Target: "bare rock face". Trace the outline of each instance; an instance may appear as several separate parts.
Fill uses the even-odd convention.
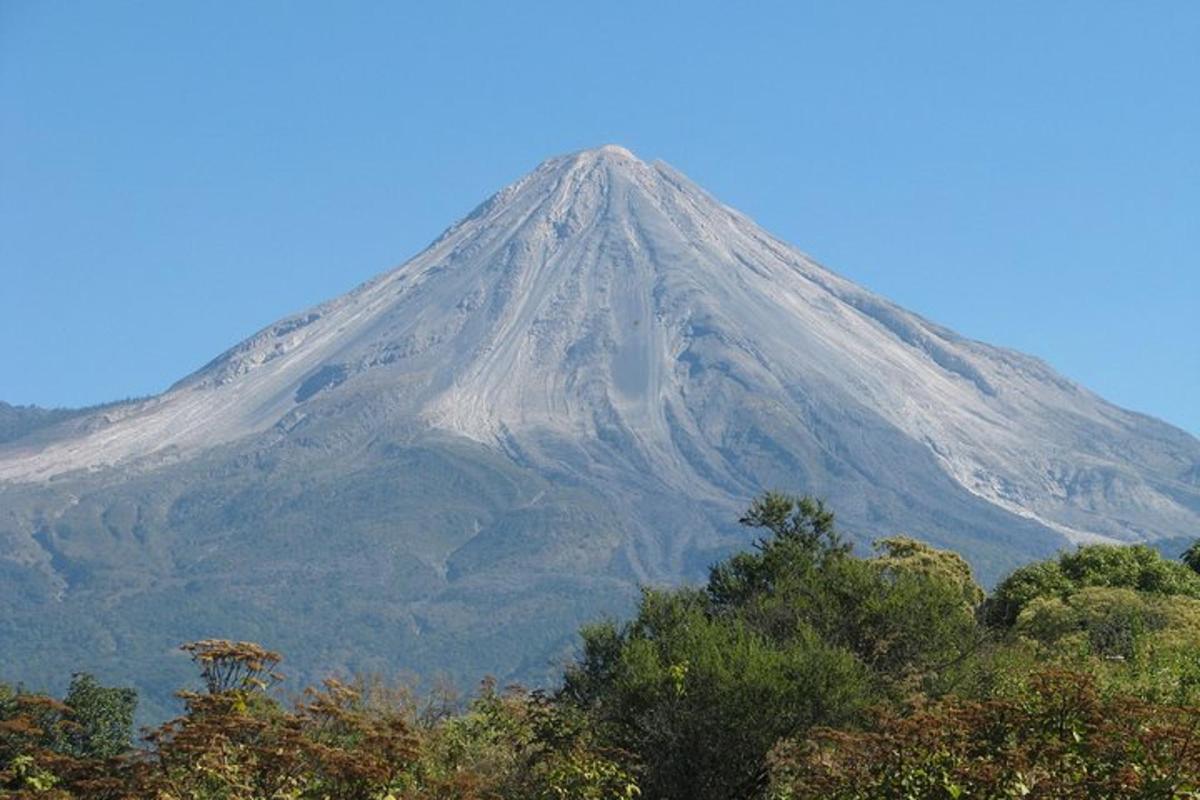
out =
[[[65,418],[0,446],[0,573],[12,578],[0,601],[20,613],[0,635],[0,646],[28,648],[36,623],[88,603],[88,636],[157,650],[197,629],[224,635],[253,617],[260,638],[298,645],[302,668],[397,666],[531,677],[547,670],[547,654],[565,650],[578,621],[623,606],[636,583],[686,580],[741,541],[731,522],[752,495],[768,487],[825,495],[860,540],[901,530],[964,551],[986,578],[1071,541],[1160,539],[1200,531],[1200,441],[1163,423],[1113,406],[1028,356],[964,339],[837,276],[718,202],[664,163],[646,164],[621,147],[607,146],[549,160],[484,203],[412,260],[339,298],[269,326],[155,398]],[[63,672],[82,666],[87,646],[45,634]],[[157,619],[148,610],[183,598],[202,606]],[[338,624],[338,615],[366,615],[359,624]],[[202,597],[220,607],[206,617]]]

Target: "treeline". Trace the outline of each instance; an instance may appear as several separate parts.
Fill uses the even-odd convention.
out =
[[[80,674],[62,700],[0,686],[0,797],[193,800],[372,799],[517,800],[651,798],[667,800],[965,798],[1200,798],[1200,546],[1173,562],[1146,546],[1092,545],[1016,570],[986,598],[962,557],[905,537],[881,539],[870,557],[857,557],[836,531],[833,515],[817,500],[769,494],[758,499],[740,521],[757,533],[753,548],[714,566],[704,587],[644,590],[635,618],[585,627],[582,652],[553,694],[485,684],[467,706],[374,681],[328,682],[287,703],[278,699],[277,654],[250,643],[207,641],[185,645],[203,679],[203,692],[181,692],[185,713],[133,742],[133,692],[105,687]]]

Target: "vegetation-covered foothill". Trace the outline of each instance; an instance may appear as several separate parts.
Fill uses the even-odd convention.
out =
[[[421,695],[377,680],[329,681],[285,702],[275,672],[281,656],[252,643],[210,640],[184,645],[202,677],[203,691],[181,692],[183,715],[134,740],[134,694],[78,674],[62,699],[0,686],[0,797],[193,800],[374,799],[514,800],[660,798],[665,800],[935,798],[1200,798],[1200,550],[1175,563],[1145,546],[1090,545],[1016,570],[986,598],[962,557],[906,537],[880,539],[869,557],[857,556],[838,534],[832,513],[816,500],[769,493],[756,500],[741,521],[756,532],[753,548],[714,566],[704,587],[645,590],[634,619],[598,623],[582,630],[583,650],[554,693],[501,690],[488,680],[466,705],[441,695]]]

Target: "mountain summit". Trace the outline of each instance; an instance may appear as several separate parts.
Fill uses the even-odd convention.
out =
[[[638,582],[687,580],[740,541],[730,522],[757,491],[774,488],[825,495],[850,530],[865,538],[901,530],[964,551],[986,577],[1072,541],[1162,539],[1200,530],[1200,441],[1161,422],[1115,407],[1025,355],[964,339],[832,273],[716,200],[672,168],[610,145],[548,160],[488,200],[411,260],[342,296],[265,328],[155,398],[76,415],[0,445],[0,573],[13,577],[0,601],[32,625],[67,608],[91,608],[89,635],[107,642],[137,619],[148,624],[137,645],[162,647],[200,629],[223,634],[199,606],[143,621],[149,609],[208,600],[242,626],[248,602],[262,638],[299,636],[286,630],[299,613],[338,628],[345,650],[311,655],[309,665],[363,668],[387,664],[528,676],[568,642],[577,621],[622,605]],[[65,638],[70,664],[87,662]],[[18,633],[0,633],[0,646],[11,649]],[[322,636],[312,628],[298,650]]]

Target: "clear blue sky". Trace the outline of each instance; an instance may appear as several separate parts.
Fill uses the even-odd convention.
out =
[[[1111,400],[1200,431],[1200,2],[1014,2],[548,3],[61,2],[0,0],[0,400],[71,406],[158,391],[256,329],[404,261],[483,198],[550,155],[612,141],[674,164],[721,198],[841,273],[967,335],[1034,353]]]

